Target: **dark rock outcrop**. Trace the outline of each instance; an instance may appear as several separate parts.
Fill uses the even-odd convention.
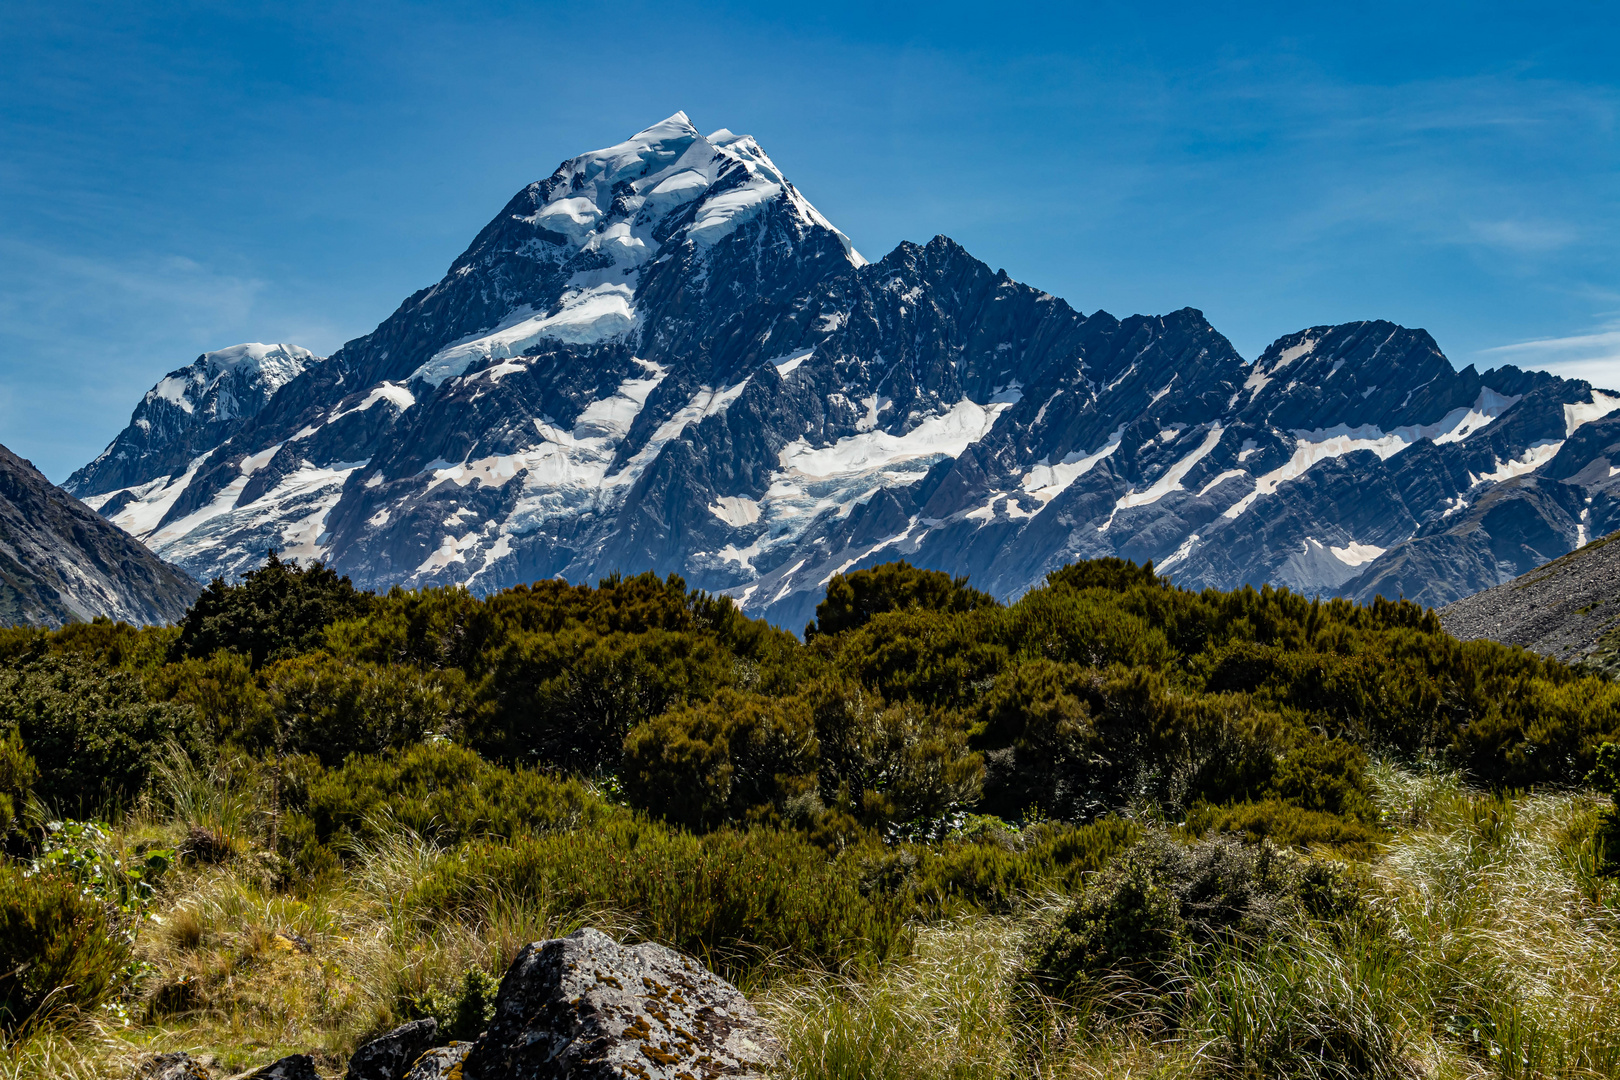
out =
[[[423,1054],[434,1045],[438,1037],[438,1023],[432,1017],[404,1024],[360,1047],[350,1059],[346,1076],[348,1080],[402,1080]]]
[[[462,1073],[466,1080],[587,1080],[713,1080],[720,1077],[760,1077],[781,1051],[774,1037],[741,993],[694,961],[655,943],[625,948],[597,930],[584,929],[568,937],[530,944],[522,950],[502,981],[493,1022],[466,1059]]]
[[[321,1080],[310,1054],[293,1054],[266,1065],[235,1076],[229,1080]]]
[[[183,1052],[157,1055],[142,1062],[134,1073],[135,1080],[211,1080],[210,1074],[202,1063]]]
[[[472,1042],[461,1042],[428,1050],[420,1056],[405,1075],[404,1080],[461,1080],[463,1065],[473,1046]]]

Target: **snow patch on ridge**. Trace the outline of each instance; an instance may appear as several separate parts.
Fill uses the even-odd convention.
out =
[[[1519,396],[1503,395],[1484,387],[1472,407],[1454,409],[1432,424],[1403,426],[1386,433],[1375,425],[1363,425],[1354,429],[1342,424],[1332,428],[1293,432],[1296,442],[1293,455],[1282,466],[1257,478],[1255,490],[1226,510],[1222,517],[1236,519],[1257,500],[1274,493],[1279,486],[1302,475],[1318,462],[1360,450],[1371,450],[1382,459],[1388,459],[1425,438],[1441,443],[1464,441],[1489,425],[1520,400]],[[1528,471],[1550,460],[1550,454],[1524,470]],[[1620,407],[1620,399],[1615,399],[1615,406]]]
[[[1620,397],[1612,396],[1594,388],[1590,393],[1591,401],[1582,403],[1564,404],[1564,411],[1566,426],[1566,438],[1573,435],[1577,429],[1587,423],[1603,418],[1620,407]]]
[[[1038,464],[1032,467],[1022,480],[1023,490],[1048,503],[1060,494],[1079,478],[1087,473],[1098,463],[1118,450],[1126,425],[1122,423],[1109,437],[1104,446],[1092,454],[1082,455],[1074,451],[1067,455],[1056,465]]]

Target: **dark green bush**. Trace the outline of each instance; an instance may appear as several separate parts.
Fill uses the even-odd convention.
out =
[[[494,1018],[496,998],[500,980],[479,968],[469,968],[459,982],[446,991],[432,991],[411,997],[402,1002],[401,1013],[409,1019],[433,1018],[439,1022],[438,1035],[440,1039],[458,1042],[472,1041],[485,1031]]]
[[[1304,809],[1294,804],[1273,799],[1222,806],[1199,805],[1188,812],[1184,831],[1193,836],[1226,833],[1238,835],[1250,842],[1268,841],[1279,846],[1297,848],[1330,847],[1347,856],[1367,858],[1375,854],[1378,844],[1387,838],[1387,833],[1378,826],[1356,818]]]
[[[1139,838],[1140,830],[1134,823],[1118,818],[1105,818],[1087,825],[1042,824],[1023,830],[1020,834],[928,845],[877,846],[845,855],[860,861],[867,887],[896,897],[915,915],[931,919],[961,913],[1011,913],[1022,903],[1052,891],[1073,892],[1081,888],[1085,875],[1098,871]]]
[[[144,787],[155,763],[172,742],[191,754],[204,754],[211,744],[191,706],[151,701],[139,674],[111,668],[85,656],[70,654],[46,654],[9,668],[0,668],[0,731],[17,730],[38,769],[34,790],[45,803],[72,817],[90,817],[105,806],[127,806]]]
[[[1597,749],[1593,768],[1587,778],[1587,783],[1600,792],[1611,797],[1610,805],[1598,811],[1593,837],[1598,872],[1612,876],[1620,873],[1620,745],[1606,741]]]
[[[605,803],[576,779],[562,779],[526,770],[490,765],[469,749],[445,743],[419,745],[380,757],[352,756],[340,768],[326,769],[314,761],[290,762],[285,798],[290,811],[282,833],[292,855],[309,845],[327,846],[340,855],[355,841],[374,843],[385,829],[398,825],[447,845],[482,837],[516,837],[526,833],[594,826],[626,812]],[[332,861],[309,851],[297,857],[332,866]]]
[[[1379,818],[1372,802],[1373,790],[1366,773],[1367,757],[1361,749],[1340,739],[1325,740],[1313,738],[1300,741],[1282,757],[1270,782],[1269,793],[1276,799],[1304,810],[1342,817],[1363,823],[1375,823]]]
[[[916,568],[903,560],[835,576],[829,581],[825,598],[816,608],[816,619],[804,629],[806,641],[818,635],[834,635],[863,626],[877,615],[910,609],[957,613],[996,605],[992,596],[967,586],[967,577],[952,578],[946,573]]]
[[[24,811],[37,774],[37,767],[25,747],[18,731],[14,729],[0,737],[0,837],[8,832]]]
[[[447,686],[442,676],[424,673],[404,665],[382,665],[337,661],[321,652],[278,663],[263,672],[269,687],[269,701],[283,746],[290,751],[314,754],[330,767],[352,754],[378,754],[417,744],[433,736],[446,736],[452,727],[458,687]]]
[[[150,671],[147,677],[148,692],[154,699],[188,705],[195,709],[204,729],[219,748],[261,753],[276,743],[274,707],[246,655],[222,649],[204,659],[187,658]]]
[[[816,780],[820,804],[871,828],[903,823],[913,832],[941,832],[947,814],[974,805],[980,797],[983,769],[981,757],[968,746],[967,725],[959,715],[948,710],[925,708],[913,702],[890,704],[851,681],[828,676],[806,685],[802,695],[813,724],[818,749]]]
[[[900,903],[886,897],[863,895],[855,868],[836,862],[796,833],[772,829],[722,830],[698,836],[646,820],[620,821],[589,830],[499,843],[479,842],[419,884],[407,899],[424,918],[479,918],[493,901],[525,903],[552,917],[611,911],[630,917],[640,935],[698,957],[718,969],[737,976],[773,954],[829,968],[875,963],[908,947],[908,937]]]
[[[1106,989],[1112,979],[1124,979],[1131,986],[1166,989],[1174,977],[1177,963],[1199,946],[1239,947],[1288,934],[1295,920],[1302,918],[1335,919],[1359,909],[1359,892],[1334,864],[1292,856],[1267,842],[1249,844],[1221,835],[1185,846],[1161,833],[1146,837],[1118,858],[1045,933],[1036,936],[1030,947],[1029,975],[1048,992],[1074,1001]]]
[[[0,1029],[13,1029],[26,1022],[90,1011],[112,997],[131,959],[126,934],[112,922],[107,905],[84,895],[77,881],[48,873],[29,877],[16,865],[0,865]]]
[[[307,567],[282,562],[271,549],[265,565],[244,575],[239,584],[229,585],[217,577],[190,608],[180,623],[180,634],[172,648],[171,659],[205,658],[224,648],[248,656],[255,671],[273,660],[288,658],[321,647],[326,627],[336,622],[361,616],[370,608],[373,599],[318,561]]]
[[[1134,562],[1113,557],[1103,557],[1070,564],[1048,574],[1046,580],[1049,587],[1076,590],[1098,588],[1118,592],[1124,592],[1141,587],[1153,589],[1168,589],[1169,581],[1158,576],[1150,560],[1139,567]]]
[[[492,671],[485,683],[490,707],[485,717],[469,727],[468,740],[489,758],[585,773],[618,769],[625,737],[635,727],[683,701],[705,699],[734,680],[733,660],[713,637],[692,632],[655,629],[637,633],[614,631],[605,635],[575,625],[556,632],[514,632],[488,659]]]
[[[1093,720],[1093,706],[1101,703],[1102,675],[1093,669],[1041,659],[1021,663],[1002,673],[973,712],[973,745],[983,751],[986,769],[984,811],[1015,819],[1032,808],[1065,820],[1082,820],[1101,810],[1111,793],[1101,784],[1111,773],[1108,751]]]
[[[625,741],[623,781],[629,803],[665,819],[692,828],[708,828],[727,820],[743,820],[753,811],[783,808],[790,798],[814,787],[819,748],[809,710],[799,699],[768,698],[723,688],[712,700],[674,709],[633,729]]]

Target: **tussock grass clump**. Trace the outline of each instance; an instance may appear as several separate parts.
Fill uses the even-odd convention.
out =
[[[1322,860],[1299,858],[1264,841],[1251,846],[1224,835],[1186,846],[1161,833],[1149,834],[1118,858],[1046,931],[1031,942],[1030,978],[1054,995],[1075,1002],[1114,994],[1120,984],[1167,991],[1190,962],[1194,950],[1216,947],[1241,953],[1247,948],[1294,936],[1304,921],[1353,917],[1362,901],[1342,867]]]
[[[1040,1030],[1021,1023],[1010,1006],[1008,992],[1016,966],[1020,925],[1012,919],[959,919],[919,931],[914,955],[890,963],[866,979],[824,974],[781,982],[762,994],[761,1008],[774,1022],[788,1054],[779,1074],[784,1080],[907,1080],[917,1077],[951,1077],[960,1080],[986,1080],[1029,1072],[1027,1058]]]
[[[77,881],[60,874],[27,875],[17,867],[0,865],[0,1028],[14,1030],[25,1025],[42,1023],[53,1014],[70,1016],[97,1008],[114,993],[130,958],[129,942],[108,905],[83,891]]]

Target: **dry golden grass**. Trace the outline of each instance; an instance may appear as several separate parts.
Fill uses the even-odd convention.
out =
[[[1382,809],[1395,831],[1386,852],[1370,866],[1375,914],[1356,926],[1304,929],[1296,939],[1251,951],[1196,955],[1180,974],[1176,993],[1149,1015],[1087,1014],[1046,1000],[1019,982],[1020,942],[1053,902],[1031,902],[1022,916],[965,918],[919,929],[914,952],[859,979],[768,967],[749,988],[790,1049],[783,1080],[1195,1077],[1620,1077],[1620,889],[1592,874],[1590,836],[1595,802],[1585,795],[1550,793],[1503,799],[1464,790],[1449,773],[1377,768]],[[219,865],[189,865],[172,871],[136,943],[147,970],[136,998],[67,1028],[39,1026],[0,1046],[0,1079],[119,1077],[149,1053],[180,1050],[217,1059],[216,1076],[294,1052],[319,1051],[322,1070],[336,1076],[356,1043],[401,1019],[404,1001],[451,990],[470,967],[499,973],[524,943],[572,930],[515,897],[496,897],[480,924],[426,923],[400,905],[410,886],[454,855],[401,828],[354,854],[353,868],[335,883],[297,896],[276,888],[261,859],[264,820],[235,806],[209,807],[205,784],[194,783],[183,808],[134,816],[108,842],[126,845],[180,835],[199,820],[229,827],[240,852]],[[634,927],[603,916],[611,933],[633,935]]]

